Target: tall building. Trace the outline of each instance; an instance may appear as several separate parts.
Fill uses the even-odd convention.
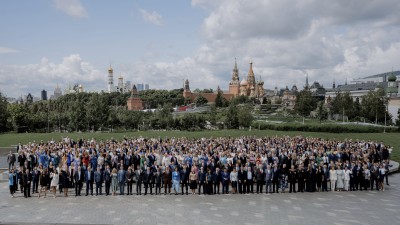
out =
[[[113,72],[113,68],[111,66],[111,64],[108,70],[108,91],[109,93],[114,92],[114,87]]]
[[[137,84],[137,91],[143,91],[144,89],[144,85],[142,84]]]
[[[60,97],[61,95],[62,97],[62,92],[60,87],[59,86],[57,82],[57,85],[54,91],[54,99],[56,99]]]
[[[134,84],[131,91],[131,95],[130,97],[127,101],[127,104],[128,110],[138,111],[143,109],[143,102],[139,96],[138,93],[137,89],[135,85]]]
[[[124,93],[124,86],[122,74],[118,79],[118,81],[117,92]]]
[[[42,102],[43,100],[47,100],[47,91],[43,90],[41,92],[41,98]]]
[[[145,85],[144,89],[146,90],[149,90],[149,84],[145,84],[144,87]]]

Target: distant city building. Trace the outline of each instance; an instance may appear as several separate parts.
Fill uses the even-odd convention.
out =
[[[117,86],[114,86],[113,73],[113,68],[110,66],[108,70],[108,86],[107,91],[110,93],[114,92],[127,93],[130,91],[131,86],[131,82],[130,81],[126,81],[124,84],[124,79],[122,75],[118,78]]]
[[[114,92],[114,88],[113,73],[113,68],[111,66],[111,64],[108,70],[108,91],[109,93]]]
[[[145,84],[145,90],[149,90],[149,84]]]
[[[232,79],[229,83],[229,88],[228,92],[224,92],[218,87],[216,93],[195,93],[191,92],[189,85],[189,81],[187,79],[184,84],[184,88],[183,97],[193,103],[200,95],[206,98],[210,102],[215,102],[216,96],[220,92],[225,99],[229,100],[236,96],[240,95],[245,96],[256,98],[262,101],[262,99],[265,95],[265,91],[263,87],[264,83],[262,80],[256,81],[252,65],[254,64],[250,61],[250,66],[246,80],[244,77],[240,82],[239,74],[239,70],[238,70],[236,61],[235,59],[235,63],[232,75]]]
[[[138,91],[135,85],[134,84],[131,91],[131,95],[129,99],[127,100],[127,104],[128,110],[139,111],[139,110],[143,110],[143,102],[139,96],[138,93]]]
[[[33,103],[33,97],[30,92],[26,97],[26,102],[29,103]]]
[[[136,84],[137,86],[137,91],[143,91],[144,89],[144,85],[142,84]]]
[[[54,91],[54,96],[53,94],[54,99],[57,99],[62,96],[62,92],[61,89],[58,84],[57,85]]]
[[[42,101],[47,100],[47,91],[43,90],[41,92],[41,99]]]

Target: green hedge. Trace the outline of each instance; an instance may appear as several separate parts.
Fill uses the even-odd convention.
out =
[[[324,124],[317,125],[301,124],[270,124],[262,122],[253,122],[253,127],[257,129],[258,127],[262,130],[266,130],[289,131],[293,131],[316,132],[340,133],[383,133],[383,127],[368,126],[358,125],[346,125]],[[398,132],[396,128],[390,128],[386,127],[386,132]]]

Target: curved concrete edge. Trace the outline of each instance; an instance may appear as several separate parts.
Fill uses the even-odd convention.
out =
[[[392,173],[398,172],[399,170],[399,163],[395,161],[390,160],[389,165],[389,174]]]

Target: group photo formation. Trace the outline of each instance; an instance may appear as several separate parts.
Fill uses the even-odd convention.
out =
[[[60,142],[54,141],[17,145],[18,153],[10,153],[7,158],[9,166],[9,189],[11,197],[51,197],[129,195],[190,195],[299,193],[308,192],[373,191],[385,191],[385,185],[389,185],[388,179],[390,147],[378,142],[349,140],[345,141],[327,140],[299,136],[291,137],[256,137],[245,136],[237,138],[202,138],[198,139],[178,138],[125,138],[121,140],[108,140],[82,139],[75,141],[69,138],[63,138]]]

